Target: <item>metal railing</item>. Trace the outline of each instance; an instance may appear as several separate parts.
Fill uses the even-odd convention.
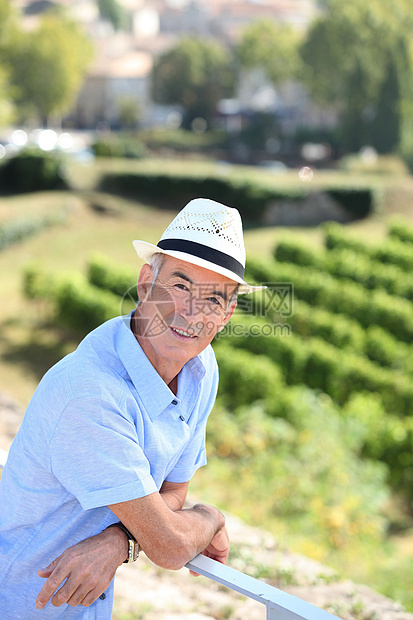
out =
[[[330,620],[339,618],[292,595],[286,593],[257,579],[251,577],[241,572],[201,555],[199,555],[186,565],[187,568],[245,596],[253,599],[266,606],[266,620]],[[0,471],[5,465],[8,454],[5,450],[0,449]]]
[[[202,555],[198,555],[185,566],[190,570],[209,578],[243,595],[258,601],[266,606],[266,620],[332,620],[337,617],[311,604],[261,581],[213,560]]]

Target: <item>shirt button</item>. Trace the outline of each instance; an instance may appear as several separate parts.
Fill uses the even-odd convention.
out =
[[[172,402],[173,405],[177,405],[178,403],[178,401],[174,399]]]

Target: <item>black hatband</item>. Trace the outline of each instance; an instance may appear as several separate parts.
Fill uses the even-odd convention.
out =
[[[218,250],[212,248],[196,242],[179,239],[166,239],[160,240],[157,245],[160,249],[165,250],[178,251],[193,255],[231,271],[238,276],[243,279],[245,270],[242,264],[231,256]]]

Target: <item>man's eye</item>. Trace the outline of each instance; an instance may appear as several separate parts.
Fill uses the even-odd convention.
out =
[[[208,300],[209,301],[216,305],[217,305],[221,306],[221,302],[218,298],[214,297],[209,297]]]
[[[174,285],[174,287],[184,291],[188,291],[189,290],[187,286],[181,283],[178,283]]]

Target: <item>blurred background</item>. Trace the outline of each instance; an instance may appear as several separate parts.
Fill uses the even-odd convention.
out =
[[[0,0],[0,448],[8,449],[39,379],[53,363],[75,348],[85,334],[105,320],[130,310],[136,302],[136,280],[141,264],[131,245],[136,237],[155,243],[176,213],[193,197],[205,196],[239,208],[244,221],[247,250],[247,280],[269,283],[267,291],[241,300],[233,319],[214,344],[220,368],[220,390],[208,431],[209,465],[197,474],[191,487],[194,494],[270,531],[285,546],[331,566],[340,578],[366,583],[413,611],[413,352],[410,345],[413,332],[413,14],[411,0],[255,0]],[[368,619],[360,610],[352,610],[350,618]],[[271,577],[272,565],[260,573]]]

